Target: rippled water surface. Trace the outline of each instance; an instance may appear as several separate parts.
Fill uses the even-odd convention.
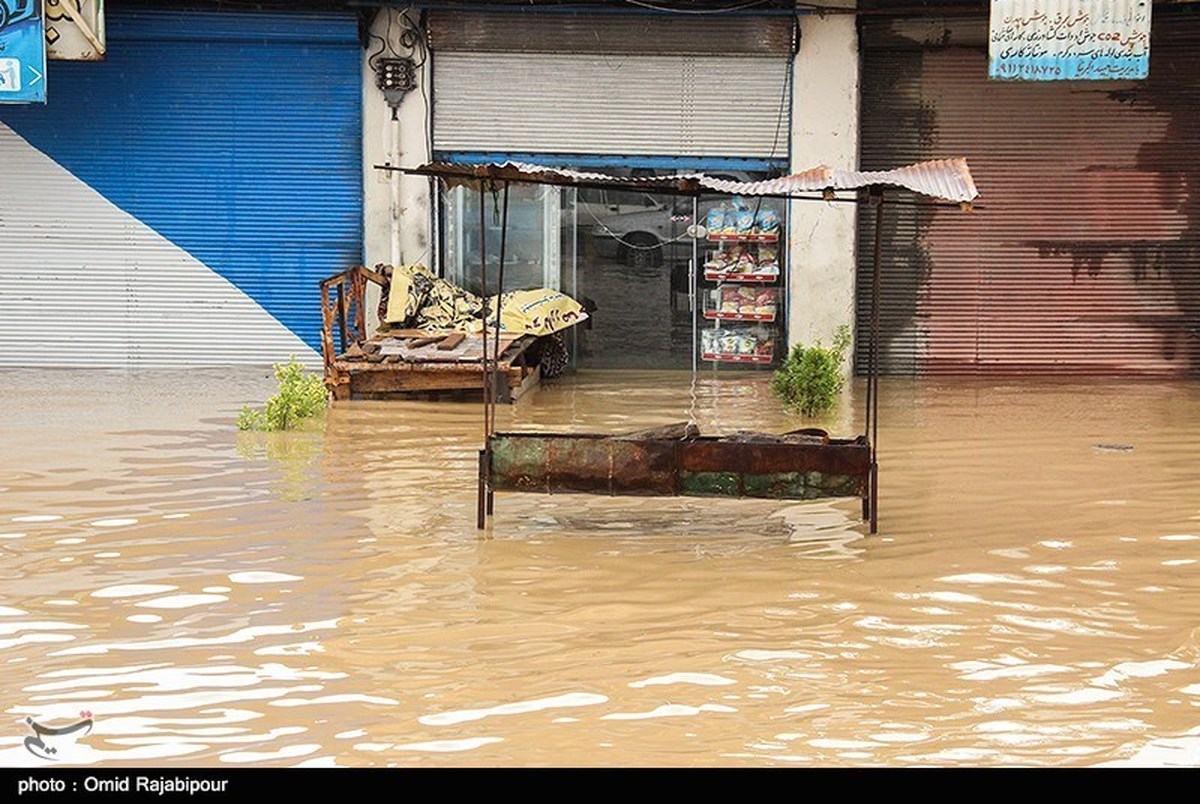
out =
[[[240,435],[232,423],[241,404],[265,400],[274,383],[262,370],[204,373],[1,372],[4,430],[0,446],[0,765],[45,765],[22,744],[34,722],[65,727],[90,712],[95,727],[53,741],[60,765],[629,766],[1200,765],[1200,385],[1193,383],[1072,383],[885,380],[882,385],[880,534],[866,538],[855,500],[805,503],[498,494],[494,525],[481,536],[474,528],[474,477],[483,416],[477,403],[339,402],[311,432]],[[688,373],[583,373],[540,390],[498,415],[500,428],[618,431],[696,417],[705,432],[795,427],[766,393],[764,374],[703,374],[692,395]],[[861,429],[861,386],[824,426],[847,436]]]

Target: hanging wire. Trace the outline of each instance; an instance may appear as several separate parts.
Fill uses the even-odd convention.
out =
[[[651,245],[638,244],[624,239],[611,230],[591,209],[585,206],[584,211],[604,234],[610,236],[619,244],[629,249],[641,251],[653,251],[663,246],[685,241],[689,236],[685,234]]]

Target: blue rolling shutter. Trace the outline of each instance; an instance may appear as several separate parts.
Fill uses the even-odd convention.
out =
[[[0,108],[0,122],[111,202],[236,286],[306,344],[319,349],[320,318],[317,288],[319,278],[362,261],[361,48],[354,14],[232,13],[168,11],[113,12],[108,17],[109,56],[104,63],[51,62],[47,106]],[[241,333],[234,321],[219,325],[228,331],[173,331],[170,338],[254,340],[253,328]],[[129,254],[140,270],[154,272],[153,254]],[[179,287],[179,304],[188,304],[187,287]],[[78,221],[85,235],[87,220]]]

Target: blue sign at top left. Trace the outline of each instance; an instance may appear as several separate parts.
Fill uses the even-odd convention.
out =
[[[46,46],[43,17],[42,0],[0,0],[0,103],[44,103],[46,99]]]

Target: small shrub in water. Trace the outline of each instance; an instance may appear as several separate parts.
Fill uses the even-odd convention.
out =
[[[301,364],[293,357],[286,363],[275,364],[274,371],[280,391],[268,400],[264,409],[258,410],[245,406],[238,416],[237,425],[240,430],[285,430],[294,427],[303,420],[316,415],[325,409],[327,402],[327,390],[321,377],[306,371]]]
[[[770,386],[772,393],[783,401],[785,407],[808,417],[814,417],[827,412],[835,406],[845,382],[842,363],[850,344],[850,331],[844,324],[836,332],[832,348],[824,348],[820,340],[810,347],[798,344],[793,348],[786,361],[772,376]]]

